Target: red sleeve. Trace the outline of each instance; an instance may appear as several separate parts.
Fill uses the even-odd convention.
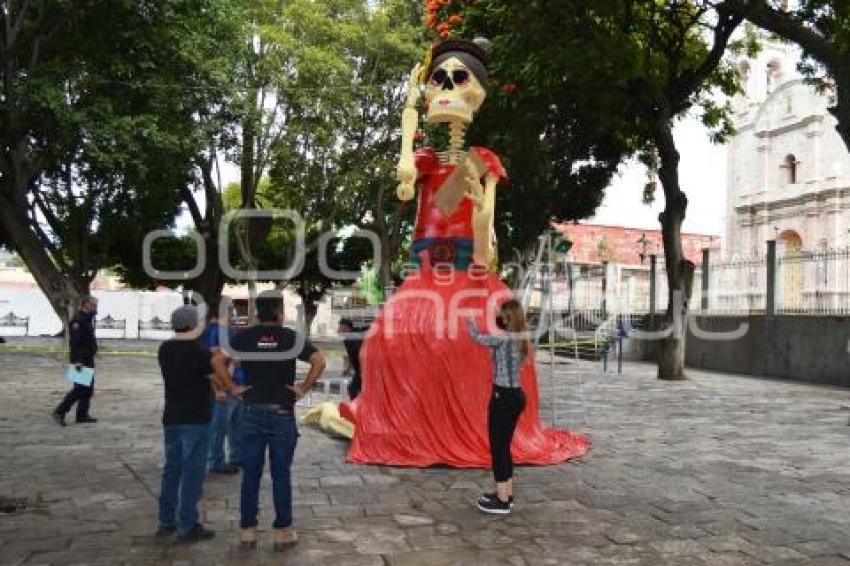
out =
[[[417,182],[421,181],[423,177],[427,176],[436,170],[439,165],[439,160],[436,152],[433,148],[427,147],[416,150],[414,154],[414,160],[417,171]]]
[[[481,159],[486,163],[488,172],[497,176],[500,182],[507,180],[507,174],[499,158],[495,153],[488,149],[483,147],[474,147]]]

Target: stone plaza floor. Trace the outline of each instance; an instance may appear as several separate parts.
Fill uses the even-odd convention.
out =
[[[540,363],[542,418],[590,434],[595,447],[584,459],[546,468],[526,467],[518,469],[515,513],[503,518],[481,515],[472,505],[473,498],[490,483],[486,470],[413,469],[347,465],[344,460],[347,443],[303,427],[294,467],[295,522],[301,541],[283,554],[271,550],[270,484],[262,485],[260,546],[253,553],[238,550],[238,477],[214,477],[207,482],[202,503],[202,519],[219,533],[215,540],[190,546],[164,545],[154,540],[160,469],[162,385],[153,356],[103,356],[99,366],[93,414],[102,420],[96,425],[57,427],[48,414],[66,390],[63,362],[52,355],[0,353],[0,564],[197,564],[242,563],[347,565],[598,564],[850,564],[850,391],[739,376],[692,371],[688,382],[658,382],[651,364],[627,364],[624,374],[602,373],[599,364],[560,365],[553,391],[546,363]],[[337,359],[327,375],[338,375]]]

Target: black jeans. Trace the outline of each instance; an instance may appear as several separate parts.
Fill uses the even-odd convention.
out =
[[[521,388],[506,388],[494,386],[488,409],[488,429],[493,471],[495,481],[500,483],[511,479],[513,474],[513,464],[510,450],[511,442],[519,417],[524,409],[526,402],[525,395]]]
[[[359,395],[361,390],[362,384],[361,376],[359,374],[355,374],[352,378],[348,385],[348,393],[351,400],[353,400]]]
[[[63,415],[69,412],[74,403],[77,403],[76,416],[77,421],[89,418],[90,404],[94,389],[94,380],[93,378],[91,387],[89,387],[76,383],[71,391],[67,393],[63,400],[56,409],[56,413]]]

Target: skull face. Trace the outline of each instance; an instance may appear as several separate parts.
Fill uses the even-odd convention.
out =
[[[475,76],[459,58],[450,57],[433,68],[427,82],[425,92],[425,100],[427,105],[426,122],[433,124],[437,123],[460,122],[471,123],[474,114],[480,107],[486,97],[486,91]]]

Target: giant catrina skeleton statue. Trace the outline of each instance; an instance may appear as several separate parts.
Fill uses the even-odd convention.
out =
[[[490,463],[487,429],[487,408],[492,386],[490,353],[472,342],[464,319],[472,313],[480,328],[492,328],[492,313],[513,294],[491,269],[495,259],[493,229],[496,185],[507,177],[498,156],[484,147],[465,148],[465,132],[487,95],[489,42],[479,39],[475,41],[448,39],[432,47],[424,62],[412,71],[402,122],[402,146],[398,170],[398,198],[412,200],[418,190],[418,203],[411,258],[416,267],[382,309],[360,350],[364,390],[356,400],[340,407],[341,416],[354,423],[354,433],[348,456],[349,462],[415,466],[443,464],[459,467],[488,467]],[[515,463],[551,464],[581,455],[590,447],[587,437],[561,429],[543,428],[538,417],[538,392],[533,356],[527,356],[520,378],[528,401],[513,438],[512,452]],[[447,124],[450,132],[450,146],[443,152],[429,147],[413,152],[414,137],[419,120],[417,108],[424,83],[425,120],[431,124]]]

